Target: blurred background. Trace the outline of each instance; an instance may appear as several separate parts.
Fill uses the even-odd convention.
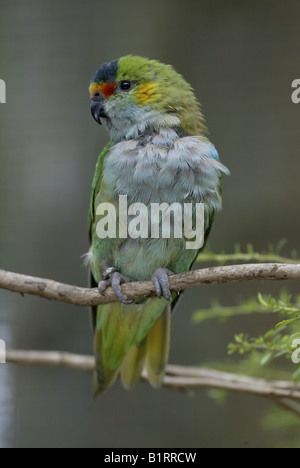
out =
[[[81,255],[87,251],[87,214],[93,173],[98,155],[108,140],[106,132],[95,123],[90,115],[88,91],[89,81],[100,64],[130,53],[154,58],[173,65],[192,84],[203,107],[212,140],[218,149],[222,160],[231,170],[231,176],[224,180],[223,212],[218,216],[209,242],[214,251],[232,251],[236,241],[243,247],[251,241],[259,251],[285,237],[288,241],[285,254],[299,246],[299,117],[300,107],[291,102],[291,82],[299,77],[300,3],[296,0],[283,1],[161,0],[120,2],[116,0],[52,0],[0,0],[0,76],[7,84],[7,104],[0,104],[0,268],[82,286],[86,285],[87,274],[82,265]],[[265,447],[277,444],[282,434],[262,430],[260,423],[263,414],[273,406],[266,400],[232,393],[224,406],[219,406],[201,389],[193,398],[165,389],[156,391],[141,382],[133,393],[124,391],[118,383],[98,401],[92,401],[90,375],[68,370],[0,365],[0,447]],[[191,365],[227,360],[227,345],[235,333],[246,331],[257,336],[274,323],[274,319],[259,316],[234,319],[224,324],[213,321],[196,326],[191,323],[192,311],[208,307],[214,298],[226,305],[234,304],[240,298],[256,295],[258,290],[275,294],[280,285],[265,283],[210,286],[186,291],[173,319],[170,363]],[[88,309],[0,291],[0,336],[10,348],[56,350],[88,354],[93,353]],[[291,291],[297,292],[296,284],[286,284]]]

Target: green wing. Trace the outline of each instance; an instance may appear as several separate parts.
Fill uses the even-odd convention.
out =
[[[93,180],[89,211],[88,222],[88,229],[90,245],[92,242],[93,225],[95,221],[95,200],[96,196],[100,189],[101,181],[101,177],[103,169],[104,160],[113,144],[113,142],[109,142],[105,147],[101,153],[98,159]],[[91,307],[92,324],[93,330],[95,330],[96,322],[97,311],[97,307]],[[90,267],[89,276],[89,286],[92,288],[97,287],[97,283],[93,276]]]
[[[92,236],[93,224],[95,220],[95,212],[94,207],[95,203],[95,199],[100,189],[101,182],[102,178],[101,176],[102,174],[104,161],[109,151],[113,145],[112,141],[105,146],[98,159],[93,180],[92,187],[92,192],[91,194],[90,205],[88,223],[88,229],[90,242],[92,242]]]
[[[150,381],[155,387],[161,383],[168,356],[169,346],[169,326],[170,316],[168,304],[164,299],[149,299],[143,304],[136,304],[126,305],[119,303],[112,303],[92,308],[92,320],[94,332],[94,343],[96,363],[94,378],[94,395],[100,394],[111,385],[120,371],[123,385],[127,388],[132,388],[138,380],[144,363],[146,364]],[[118,249],[124,240],[108,239],[98,240],[95,231],[95,207],[104,194],[102,174],[104,161],[114,143],[110,142],[103,150],[98,160],[93,181],[88,224],[90,240],[93,247],[93,265],[90,277],[90,287],[96,287],[100,277],[101,267],[97,268],[105,257],[109,263],[110,252]]]

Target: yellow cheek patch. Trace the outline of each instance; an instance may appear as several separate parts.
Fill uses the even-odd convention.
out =
[[[146,83],[138,86],[135,93],[136,97],[141,105],[146,105],[156,100],[160,97],[158,93],[157,94],[157,89],[158,87],[156,83]]]

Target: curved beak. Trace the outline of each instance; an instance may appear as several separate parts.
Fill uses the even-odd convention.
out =
[[[91,111],[92,115],[96,122],[100,124],[101,126],[101,117],[103,118],[107,118],[107,116],[104,109],[105,99],[101,97],[102,98],[96,97],[98,98],[93,97],[91,100]]]

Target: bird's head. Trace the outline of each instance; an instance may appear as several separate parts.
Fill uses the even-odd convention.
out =
[[[104,63],[97,71],[90,85],[91,110],[94,118],[99,124],[103,123],[109,132],[112,139],[116,141],[124,139],[136,138],[144,133],[148,129],[156,131],[162,126],[179,128],[185,133],[191,135],[200,135],[205,133],[205,127],[199,104],[195,97],[192,89],[182,76],[175,71],[172,66],[163,64],[158,61],[136,56],[129,55],[108,63]]]

